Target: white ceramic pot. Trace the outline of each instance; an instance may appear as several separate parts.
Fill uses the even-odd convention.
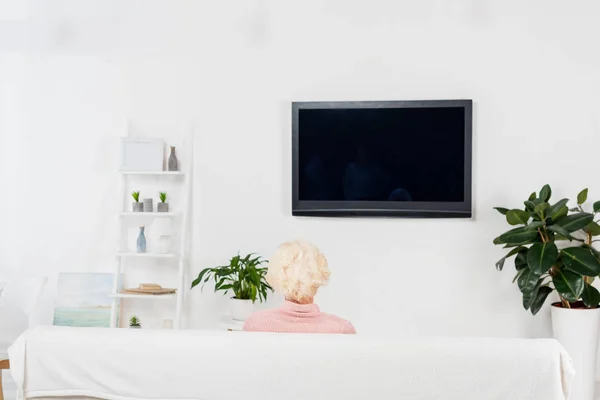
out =
[[[247,319],[252,315],[253,311],[253,304],[252,300],[242,300],[231,297],[230,301],[231,313],[233,320],[241,321],[245,321]]]
[[[600,329],[600,308],[592,309],[570,309],[558,307],[554,305],[551,308],[552,323],[554,338],[560,342],[572,358],[574,368],[576,372],[572,384],[570,400],[594,400],[596,359]]]

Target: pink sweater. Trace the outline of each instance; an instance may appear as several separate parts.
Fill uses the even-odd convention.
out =
[[[320,312],[319,307],[315,304],[297,304],[289,301],[285,301],[281,308],[256,312],[246,321],[243,327],[243,331],[275,332],[282,333],[321,333],[344,334],[355,334],[356,332],[353,326],[350,322],[338,317]]]

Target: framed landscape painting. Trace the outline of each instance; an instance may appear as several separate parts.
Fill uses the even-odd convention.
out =
[[[114,274],[109,273],[60,273],[58,279],[58,285],[53,324],[57,326],[86,327],[110,327],[110,317],[112,300],[109,296],[112,291]]]

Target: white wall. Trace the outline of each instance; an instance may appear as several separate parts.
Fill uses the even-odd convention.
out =
[[[189,281],[201,268],[221,262],[238,250],[268,255],[281,241],[301,236],[318,244],[328,257],[333,274],[330,286],[322,290],[317,299],[322,309],[351,319],[360,333],[410,335],[549,336],[550,330],[547,308],[535,319],[523,310],[510,265],[502,274],[495,271],[494,263],[503,253],[492,245],[492,238],[508,227],[492,206],[517,206],[532,191],[550,182],[557,197],[574,196],[580,188],[590,186],[590,197],[600,198],[596,164],[600,126],[600,54],[598,50],[600,2],[462,0],[458,1],[342,0],[114,1],[32,1],[22,3],[0,23],[0,105],[3,199],[0,266],[53,276],[62,271],[111,271],[116,227],[115,208],[118,138],[128,117],[142,133],[160,134],[172,142],[180,141],[189,122],[196,126],[193,233],[194,265],[189,269]],[[474,100],[474,220],[351,219],[292,218],[290,211],[290,100],[370,100],[470,98]],[[186,327],[210,327],[226,309],[225,299],[208,291],[188,293],[186,307]],[[46,293],[45,320],[51,320],[52,292]]]

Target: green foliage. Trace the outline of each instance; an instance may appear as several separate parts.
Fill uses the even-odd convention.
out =
[[[577,195],[577,204],[580,205],[586,202],[588,194],[588,190],[589,189],[585,188]]]
[[[140,321],[138,317],[136,316],[132,316],[130,319],[130,327],[140,327]]]
[[[140,192],[138,191],[134,191],[133,193],[132,191],[132,196],[136,203],[139,202],[139,198]]]
[[[164,203],[166,202],[167,197],[167,193],[165,192],[159,192],[159,197],[161,202]]]
[[[215,283],[214,291],[223,291],[226,295],[230,289],[233,292],[236,299],[251,299],[254,303],[258,297],[260,302],[266,301],[268,292],[273,290],[266,280],[267,268],[261,267],[266,261],[252,253],[242,258],[239,254],[231,258],[228,265],[226,265],[203,269],[192,283],[191,289],[200,284],[202,288],[211,278]]]
[[[600,236],[600,225],[594,219],[596,213],[600,212],[600,201],[593,203],[592,212],[586,212],[583,207],[588,197],[588,189],[582,190],[577,196],[577,207],[569,208],[566,204],[570,201],[566,198],[554,203],[550,202],[552,191],[549,185],[544,185],[538,195],[534,191],[524,203],[525,209],[513,208],[495,207],[513,228],[494,239],[494,244],[510,248],[507,254],[496,263],[496,269],[502,270],[507,259],[515,255],[515,268],[517,272],[514,280],[522,294],[523,307],[534,315],[538,313],[551,292],[556,290],[564,307],[571,307],[572,303],[582,301],[585,307],[596,308],[600,305],[600,292],[591,285],[595,277],[600,275],[600,252],[592,247],[593,236]],[[565,246],[564,241],[572,243]],[[563,243],[560,249],[557,243]]]

